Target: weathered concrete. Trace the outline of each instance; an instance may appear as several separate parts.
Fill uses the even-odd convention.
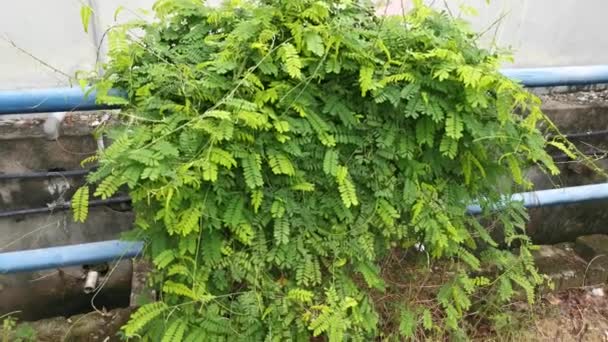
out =
[[[144,259],[138,259],[133,261],[133,270],[131,286],[130,306],[134,307],[138,307],[146,303],[149,303],[157,300],[157,291],[149,286],[148,278],[151,272],[154,268],[153,264],[149,261]]]
[[[107,271],[98,279],[97,290],[89,294],[85,293],[83,287],[85,271],[81,268],[76,267],[36,272],[39,276],[35,278],[20,276],[24,281],[17,282],[14,277],[6,277],[0,277],[0,315],[12,312],[16,312],[13,316],[23,321],[31,321],[54,316],[72,315],[90,311],[96,309],[110,309],[129,306],[129,300],[131,292],[132,265],[131,260],[125,260],[110,266]],[[5,284],[12,280],[12,284]],[[8,278],[6,282],[3,278]]]
[[[530,221],[528,225],[528,231],[536,243],[547,244],[569,241],[574,241],[578,236],[599,233],[608,233],[608,211],[604,209],[608,204],[608,200],[545,208],[541,208],[530,210]],[[556,94],[542,96],[544,110],[547,115],[564,134],[604,130],[608,130],[608,92],[581,92],[569,94]],[[558,176],[552,177],[535,169],[529,170],[528,174],[537,190],[599,183],[607,181],[606,176],[592,170],[585,166],[579,161],[560,161],[558,165],[561,172]],[[592,149],[597,152],[608,151],[608,134],[572,140],[580,150],[585,151]],[[595,162],[602,170],[608,170],[608,160],[604,159]],[[549,152],[555,155],[563,154],[558,150],[554,149]]]
[[[43,125],[48,113],[40,113],[36,114],[26,114],[4,115],[0,116],[0,141],[38,138],[45,138],[46,136],[44,132]],[[103,121],[106,115],[110,115],[116,111],[109,110],[107,111],[81,112],[70,112],[64,119],[60,128],[60,132],[61,140],[71,136],[82,137],[91,135],[94,131]]]
[[[76,114],[67,116],[60,129],[61,135],[59,139],[54,141],[47,140],[43,131],[43,119],[37,117],[22,119],[8,120],[4,117],[0,121],[0,174],[18,174],[23,173],[82,169],[80,165],[81,160],[95,153],[97,149],[97,143],[93,136],[93,132],[96,126],[100,124],[101,113],[89,115],[80,115]],[[0,179],[0,208],[5,210],[45,206],[60,201],[69,199],[72,193],[83,181],[82,177],[55,177],[23,180],[17,179]]]
[[[605,282],[608,275],[608,270],[599,264],[593,264],[588,267],[588,263],[579,256],[578,256],[570,244],[562,244],[560,245],[543,245],[539,246],[539,250],[533,252],[534,257],[538,268],[541,273],[549,276],[555,286],[554,290],[557,291],[584,286],[601,284]]]
[[[123,341],[117,334],[120,329],[128,320],[133,308],[122,308],[104,312],[90,312],[73,316],[68,318],[64,317],[57,317],[41,320],[35,322],[21,323],[35,331],[36,341],[41,342],[81,342],[85,341],[116,342]]]
[[[74,223],[70,212],[62,212],[50,215],[46,214],[33,215],[25,217],[0,219],[0,251],[11,251],[106,240],[118,238],[120,233],[130,228],[133,217],[132,213],[119,211],[106,207],[91,208],[88,220],[84,223]],[[73,314],[90,310],[90,296],[83,293],[84,279],[80,268],[62,268],[58,270],[50,270],[10,275],[0,275],[0,315],[16,310],[21,310],[24,319],[36,319],[58,315]],[[96,300],[98,306],[115,307],[129,305],[132,270],[129,263],[128,269],[122,268],[118,270],[117,277],[112,280]],[[68,276],[56,276],[57,272]]]
[[[608,200],[599,201],[546,208],[541,208],[529,210],[530,220],[528,224],[528,233],[536,243],[555,243],[567,241],[572,241],[581,235],[601,233],[608,233],[608,227],[605,222],[608,222],[608,212],[606,208],[608,205]]]
[[[0,251],[5,252],[26,249],[43,248],[53,246],[100,241],[117,238],[119,234],[130,228],[133,217],[132,212],[115,210],[119,207],[96,207],[90,209],[88,220],[83,223],[73,222],[71,211],[63,211],[52,214],[39,214],[0,219]]]
[[[96,152],[97,142],[92,136],[92,131],[99,122],[99,115],[72,117],[64,122],[61,130],[62,134],[57,141],[47,141],[42,130],[42,121],[36,118],[32,120],[0,121],[0,173],[23,173],[53,170],[69,170],[80,169],[80,160]],[[133,218],[128,206],[121,204],[111,206],[90,208],[89,219],[84,223],[74,223],[70,210],[47,213],[0,218],[0,252],[100,241],[119,238],[120,233],[130,229]],[[58,315],[70,315],[91,310],[91,296],[83,293],[83,270],[78,267],[0,276],[0,315],[16,310],[21,311],[20,318],[29,320]],[[76,188],[84,182],[83,177],[52,177],[48,178],[0,180],[0,211],[46,207],[68,201]],[[95,298],[95,306],[109,308],[129,305],[132,272],[131,261],[122,262],[104,288]]]
[[[608,235],[598,234],[593,235],[581,236],[576,239],[575,248],[576,252],[588,262],[601,265],[608,270]]]

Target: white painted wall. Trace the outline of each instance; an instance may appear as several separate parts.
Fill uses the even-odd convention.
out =
[[[35,61],[34,59],[10,45],[6,40],[11,40],[20,47],[66,73],[72,74],[79,66],[94,61],[94,44],[90,37],[84,34],[80,24],[79,13],[80,7],[78,1],[66,0],[41,1],[31,0],[21,0],[19,1],[3,1],[0,5],[0,89],[34,88],[66,84],[66,78]]]
[[[577,65],[608,64],[608,37],[605,33],[606,14],[608,13],[608,1],[604,0],[491,0],[489,6],[485,0],[466,0],[468,4],[478,9],[479,15],[470,19],[476,31],[483,32],[497,20],[501,22],[483,35],[486,42],[494,40],[499,47],[509,47],[514,51],[515,67],[531,67]],[[457,10],[457,5],[449,5]],[[449,0],[450,4],[458,1]],[[435,3],[443,3],[440,0]]]
[[[36,0],[21,0],[17,1],[0,1],[0,89],[19,89],[53,87],[69,85],[69,79],[61,73],[73,76],[76,71],[85,69],[90,70],[95,65],[99,41],[104,31],[113,24],[113,12],[120,4],[129,9],[149,8],[154,1],[149,0],[54,0],[50,1]],[[87,34],[83,30],[80,17],[81,1],[91,4],[95,11],[95,16]],[[55,72],[13,46],[9,41],[62,72]],[[129,16],[129,10],[122,11],[121,17]]]
[[[17,1],[1,1],[0,6],[0,89],[17,89],[51,87],[69,84],[67,78],[51,70],[11,45],[6,39],[65,73],[72,75],[77,70],[91,67],[95,62],[98,42],[104,31],[114,23],[113,17],[114,11],[119,5],[127,8],[120,13],[120,18],[132,17],[138,8],[150,8],[154,0],[21,0]],[[479,16],[471,18],[474,28],[481,32],[504,14],[504,18],[501,23],[486,33],[483,38],[489,43],[494,39],[499,46],[514,48],[516,61],[514,67],[527,67],[569,65],[608,64],[608,37],[605,33],[604,18],[608,12],[608,0],[492,0],[489,6],[485,0],[445,0],[457,16],[459,3],[463,1],[479,10]],[[80,21],[80,1],[90,2],[95,11],[94,25],[87,35],[83,32]],[[407,7],[410,0],[392,0],[388,8],[388,12],[401,13],[401,2]],[[443,7],[443,0],[426,0],[438,7]]]

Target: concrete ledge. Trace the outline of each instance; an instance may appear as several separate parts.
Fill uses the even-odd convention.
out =
[[[561,244],[557,245],[543,245],[539,246],[539,250],[533,252],[534,257],[538,268],[541,273],[548,275],[555,287],[554,290],[557,291],[585,286],[602,284],[606,281],[608,274],[608,270],[598,264],[588,265],[586,261],[576,254],[571,244]],[[545,293],[549,289],[544,289]]]
[[[19,319],[28,321],[57,316],[67,316],[90,311],[94,309],[92,303],[99,309],[103,308],[110,309],[121,307],[128,307],[131,290],[131,281],[133,270],[131,260],[125,260],[111,266],[107,274],[98,280],[99,293],[94,292],[90,294],[84,293],[84,271],[78,267],[67,268],[46,271],[40,276],[21,282],[19,286],[0,286],[0,315],[11,312],[18,311],[15,315]]]
[[[608,269],[608,235],[596,234],[592,235],[582,236],[576,239],[575,248],[576,252],[589,263],[597,264],[607,269]]]
[[[0,140],[7,140],[33,138],[44,138],[45,135],[42,127],[47,117],[46,113],[42,114],[25,114],[5,115],[0,117]],[[90,135],[103,121],[104,115],[113,113],[116,111],[92,111],[90,112],[71,112],[67,114],[60,127],[60,137],[66,137]]]

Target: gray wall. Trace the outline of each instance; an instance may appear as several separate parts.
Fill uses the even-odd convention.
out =
[[[76,70],[92,68],[96,60],[97,45],[103,32],[114,23],[113,15],[116,8],[122,6],[127,9],[120,13],[120,18],[132,17],[138,8],[150,8],[154,0],[82,0],[91,4],[95,11],[94,25],[87,35],[83,32],[80,21],[80,1],[72,0],[21,0],[17,1],[3,1],[0,5],[0,39],[0,62],[0,89],[15,89],[49,87],[69,84],[67,79],[43,66],[5,41],[9,39],[20,47],[66,73],[72,75]],[[464,2],[478,9],[479,16],[471,18],[474,28],[484,32],[494,21],[505,15],[500,24],[494,26],[483,36],[487,44],[494,42],[503,47],[514,48],[517,67],[600,64],[608,63],[608,35],[604,34],[604,17],[608,10],[608,0],[492,0],[489,6],[485,0],[446,0],[454,14],[458,15],[458,4]],[[391,0],[387,12],[400,13],[402,3],[408,9],[411,0]],[[438,7],[443,7],[443,0],[426,0]]]

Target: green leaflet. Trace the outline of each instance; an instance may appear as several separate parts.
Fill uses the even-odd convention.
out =
[[[426,309],[423,310],[422,319],[422,323],[425,330],[431,330],[433,326],[433,321],[430,310]]]
[[[217,180],[218,174],[218,165],[210,160],[205,160],[201,161],[201,167],[203,171],[202,176],[203,174],[203,180],[214,182]]]
[[[413,312],[405,308],[401,313],[399,325],[399,331],[402,337],[407,338],[412,338],[414,334],[417,322],[416,323],[416,318]]]
[[[446,135],[442,139],[440,145],[440,151],[443,155],[448,157],[452,159],[456,156],[458,148],[458,142],[454,139]]]
[[[283,244],[287,244],[289,242],[290,230],[290,225],[288,219],[285,217],[281,217],[274,220],[274,238],[277,245]]]
[[[227,225],[231,227],[235,227],[239,225],[243,220],[244,199],[237,197],[231,200],[228,204],[226,209],[224,213],[224,221]]]
[[[262,203],[264,197],[264,193],[260,190],[255,190],[257,191],[252,192],[251,197],[251,203],[253,207],[255,213],[257,213]]]
[[[446,135],[451,138],[457,141],[462,137],[463,125],[462,119],[458,113],[451,112],[447,115],[445,127]]]
[[[293,300],[300,302],[309,302],[313,299],[314,295],[312,292],[297,288],[295,289],[290,290],[287,296],[288,299]]]
[[[336,172],[336,178],[341,198],[344,205],[348,208],[352,206],[356,206],[359,204],[357,196],[355,187],[350,178],[347,168],[343,166],[339,166]]]
[[[196,294],[186,285],[181,283],[177,283],[172,281],[166,281],[163,285],[163,292],[167,294],[173,294],[179,296],[185,297],[192,300],[196,300],[197,298]]]
[[[337,172],[339,163],[338,156],[337,152],[333,150],[328,149],[325,154],[323,162],[323,170],[326,174],[330,175],[335,176]]]
[[[75,222],[84,222],[88,216],[89,192],[89,186],[82,186],[75,192],[72,198],[71,202],[71,206],[73,213],[73,218]]]
[[[131,315],[129,322],[123,327],[124,332],[127,337],[133,337],[137,335],[147,324],[156,318],[163,313],[167,309],[167,305],[161,302],[155,302],[143,306],[135,313]]]
[[[284,70],[288,73],[290,77],[297,79],[302,78],[301,71],[302,64],[296,49],[292,44],[286,43],[278,50],[278,54],[283,62],[283,66]]]
[[[124,183],[119,176],[113,175],[109,175],[98,185],[96,190],[93,196],[98,196],[103,199],[107,199],[113,195],[117,192],[119,187]]]
[[[424,117],[417,120],[416,125],[416,137],[418,144],[422,145],[425,144],[431,146],[433,145],[435,138],[436,125],[430,118]]]
[[[518,184],[523,184],[524,180],[523,178],[523,174],[518,162],[513,155],[510,155],[506,157],[507,163],[511,171],[514,181]]]
[[[186,323],[178,320],[175,320],[170,323],[163,336],[161,342],[181,342],[183,338],[186,328]]]
[[[356,267],[356,269],[363,277],[365,281],[370,288],[375,288],[381,291],[385,291],[385,285],[384,280],[380,277],[380,273],[379,268],[374,265],[367,263],[359,263]]]
[[[87,33],[88,33],[89,23],[90,25],[90,19],[93,13],[93,11],[91,7],[83,4],[80,10],[81,22],[83,26],[83,30]]]
[[[184,236],[186,236],[193,232],[198,232],[199,228],[199,221],[202,215],[203,209],[199,207],[192,207],[182,213],[181,218],[175,230],[178,233]]]
[[[244,158],[243,156],[241,164],[243,168],[244,177],[248,187],[253,189],[257,187],[261,187],[263,184],[263,180],[261,172],[261,158],[258,154],[252,153],[254,154],[247,154]]]
[[[268,156],[269,160],[269,164],[274,174],[282,174],[292,176],[296,173],[293,165],[290,161],[288,157],[284,154],[276,152],[270,152]]]
[[[367,92],[376,88],[375,83],[373,79],[374,69],[372,66],[365,66],[360,69],[359,76],[359,83],[361,90],[361,96],[365,96]]]
[[[320,35],[316,33],[311,32],[307,32],[304,36],[304,40],[306,44],[306,49],[314,54],[318,56],[322,56],[324,53],[324,44],[322,39]]]

